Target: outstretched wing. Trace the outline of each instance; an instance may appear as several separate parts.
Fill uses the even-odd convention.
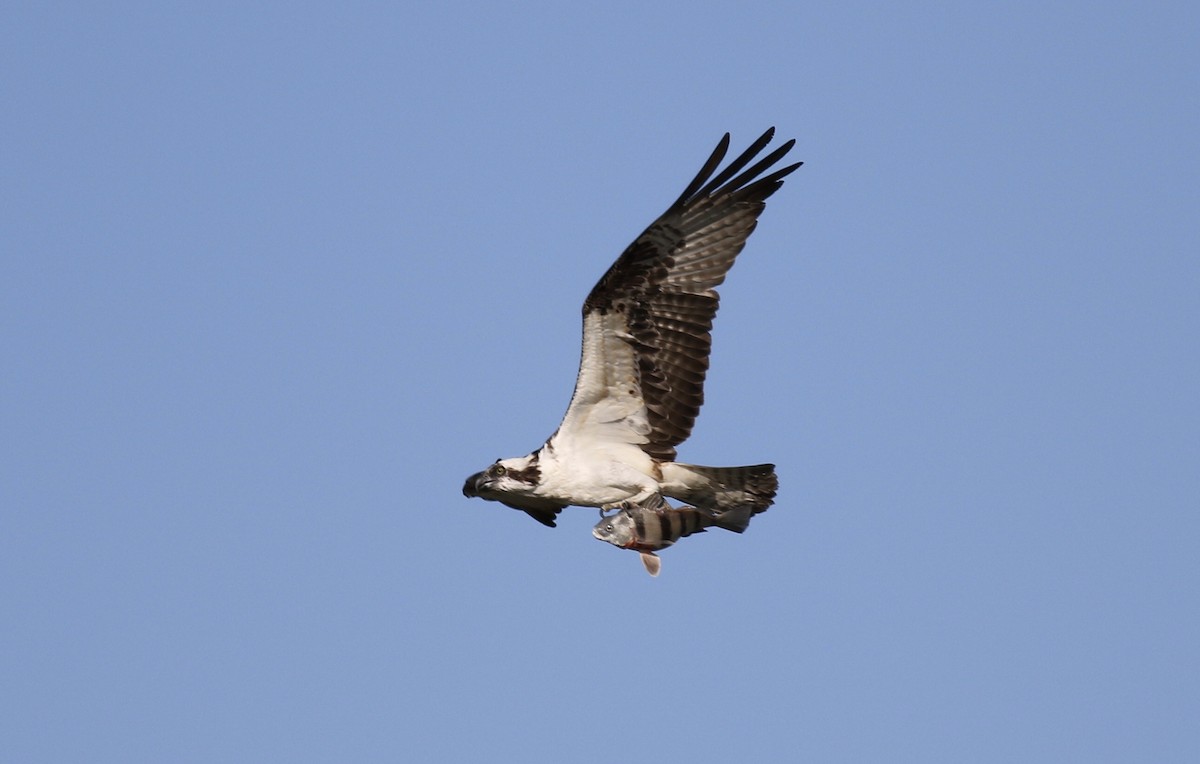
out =
[[[795,142],[790,140],[747,168],[774,137],[772,127],[719,173],[715,173],[729,147],[730,137],[727,133],[681,196],[625,250],[590,292],[583,306],[583,343],[579,375],[571,402],[553,443],[577,439],[637,444],[655,458],[673,460],[676,446],[689,436],[702,403],[711,346],[711,326],[719,304],[717,290],[754,228],[767,200],[801,163],[790,165],[759,178],[789,151]]]

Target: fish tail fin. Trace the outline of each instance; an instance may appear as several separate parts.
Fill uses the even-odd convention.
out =
[[[748,527],[754,510],[749,506],[744,506],[718,513],[711,517],[711,524],[716,527],[739,534],[745,531]]]

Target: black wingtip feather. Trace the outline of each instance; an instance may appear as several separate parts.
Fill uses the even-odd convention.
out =
[[[792,139],[783,144],[732,180],[728,182],[726,188],[731,191],[740,189],[742,185],[751,181],[760,173],[780,160],[795,144],[796,140]],[[749,188],[768,185],[776,179],[779,173],[775,173],[753,183]]]
[[[734,174],[738,172],[756,156],[773,139],[775,128],[771,127],[765,132],[734,160],[697,193],[698,196],[707,196],[723,186]],[[728,184],[731,189],[737,188],[741,184],[735,181]],[[784,154],[794,143],[794,139],[785,145]],[[765,160],[758,165],[761,171],[764,161],[768,165],[775,160],[773,159],[769,161]],[[754,172],[743,173],[741,177],[753,177]],[[771,156],[777,159],[782,155],[777,150]]]
[[[770,142],[775,134],[775,127],[771,126],[745,150],[718,173],[714,174],[728,152],[731,141],[730,133],[725,133],[701,169],[668,211],[682,208],[695,198],[710,196],[722,191],[744,198],[752,193],[749,189],[755,189],[759,193],[765,192],[763,200],[778,188],[778,181],[803,164],[798,163],[758,180],[754,180],[755,176],[771,166],[789,152],[795,145],[795,139],[789,140],[747,169],[743,170]],[[751,183],[745,188],[740,188],[745,183]]]
[[[673,203],[672,208],[681,205],[693,196],[720,164],[727,153],[731,140],[731,134],[726,132],[715,148],[708,159],[694,178],[677,200]]]

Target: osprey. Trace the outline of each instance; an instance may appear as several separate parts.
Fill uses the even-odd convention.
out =
[[[676,447],[688,438],[703,401],[703,385],[709,364],[712,322],[720,302],[716,291],[754,228],[767,200],[801,162],[767,173],[795,144],[791,139],[746,169],[773,138],[773,127],[718,173],[731,141],[727,132],[682,195],[621,254],[584,300],[581,362],[572,398],[558,430],[539,448],[526,456],[502,459],[466,479],[463,495],[497,501],[523,511],[551,528],[565,505],[599,507],[602,511],[624,505],[658,505],[662,497],[672,497],[719,519],[731,512],[745,516],[767,510],[776,495],[777,479],[772,464],[737,467],[708,467],[676,462]]]

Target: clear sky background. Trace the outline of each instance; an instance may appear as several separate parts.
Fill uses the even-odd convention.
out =
[[[187,11],[156,4],[7,3],[0,15],[0,350],[0,760],[13,762],[420,761],[1196,761],[1200,754],[1200,19],[1195,3],[615,3],[603,4],[207,4]],[[713,531],[666,550],[661,578],[648,578],[635,555],[592,539],[593,509],[567,509],[554,531],[500,505],[462,497],[463,478],[499,457],[526,454],[555,430],[575,379],[581,299],[620,250],[676,197],[726,130],[739,150],[772,124],[806,163],[775,196],[723,290],[706,405],[681,458],[704,464],[778,463],[779,501],[742,536]]]

